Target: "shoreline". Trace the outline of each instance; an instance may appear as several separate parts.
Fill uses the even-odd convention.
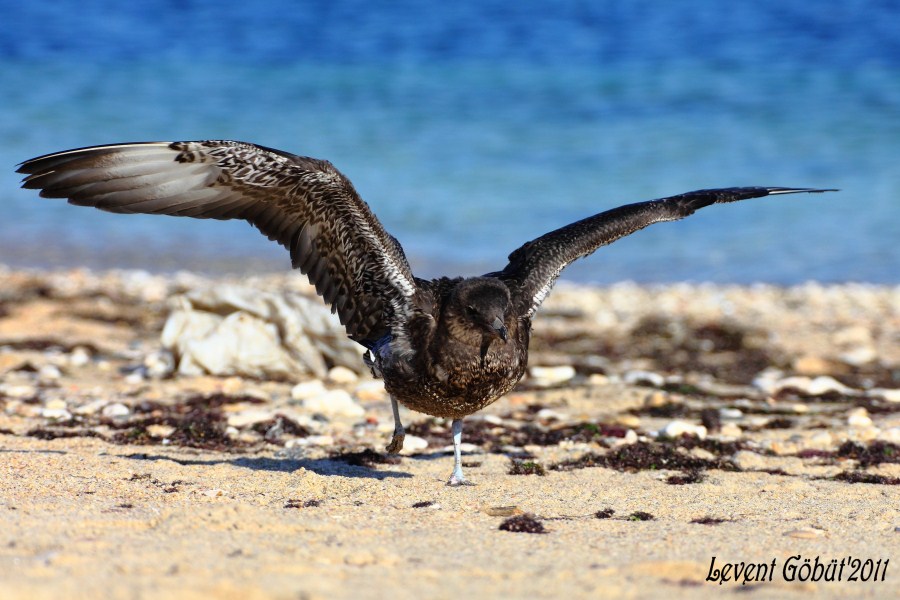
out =
[[[529,375],[513,392],[466,421],[464,458],[475,486],[453,489],[443,485],[452,463],[447,423],[403,410],[410,437],[401,458],[383,454],[393,425],[384,389],[361,370],[326,363],[327,373],[270,379],[230,374],[183,376],[169,362],[159,337],[182,295],[223,292],[234,283],[271,293],[285,289],[302,296],[311,292],[303,277],[292,273],[228,279],[140,272],[20,271],[0,268],[0,511],[7,525],[0,534],[0,595],[10,599],[56,597],[284,598],[419,597],[530,597],[711,596],[725,589],[755,588],[769,595],[812,592],[825,597],[884,597],[900,590],[900,536],[894,488],[900,480],[900,285],[839,284],[767,285],[557,285],[535,319]],[[785,581],[779,572],[767,581],[710,581],[711,564],[783,564],[797,554],[826,563],[833,558],[891,559],[882,581]]]

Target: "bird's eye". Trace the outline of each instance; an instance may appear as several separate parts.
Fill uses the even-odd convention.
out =
[[[476,308],[472,306],[467,306],[465,309],[467,315],[471,316],[475,316],[479,313],[478,312]]]

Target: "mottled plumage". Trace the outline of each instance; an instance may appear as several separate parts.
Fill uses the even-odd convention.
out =
[[[777,194],[828,191],[803,188],[735,188],[696,191],[664,199],[627,205],[592,216],[532,240],[513,252],[505,269],[481,277],[427,280],[414,277],[399,242],[385,230],[348,180],[328,162],[250,144],[231,141],[138,143],[84,148],[39,157],[22,163],[18,171],[27,174],[22,187],[41,190],[41,197],[67,198],[70,203],[120,213],[147,213],[219,219],[244,219],[290,251],[293,266],[302,270],[340,319],[350,337],[368,349],[367,361],[384,379],[394,407],[395,433],[388,450],[400,451],[404,435],[396,402],[423,413],[453,419],[455,466],[450,484],[463,484],[459,448],[463,418],[505,395],[525,373],[532,317],[565,266],[607,244],[656,222],[680,219],[707,205]]]

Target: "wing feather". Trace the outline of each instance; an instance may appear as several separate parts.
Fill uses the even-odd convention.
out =
[[[28,175],[23,181],[24,188],[41,190],[41,197],[67,198],[70,203],[120,213],[145,213],[220,219],[243,218],[290,251],[293,266],[302,271],[339,316],[350,337],[366,345],[384,336],[407,314],[417,285],[400,245],[386,231],[346,178],[328,162],[251,144],[231,141],[199,141],[195,142],[157,142],[88,147],[38,157],[20,164],[19,172]]]
[[[600,247],[637,231],[654,223],[681,219],[706,206],[717,203],[724,203],[771,195],[807,192],[837,191],[811,188],[753,187],[701,190],[656,200],[626,205],[584,219],[548,233],[523,245],[509,255],[509,262],[503,271],[487,274],[502,279],[516,291],[514,295],[520,303],[519,313],[530,318],[547,295],[563,269],[574,260],[591,254]]]

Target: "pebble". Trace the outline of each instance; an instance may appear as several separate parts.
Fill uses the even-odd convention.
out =
[[[778,380],[768,389],[763,389],[768,393],[773,394],[785,389],[796,389],[805,394],[813,396],[820,396],[832,392],[836,392],[842,394],[854,394],[855,391],[829,376],[820,376],[813,378],[802,376],[795,376]]]
[[[101,414],[105,417],[114,418],[128,416],[131,412],[129,407],[121,403],[117,403],[108,404],[108,405],[102,408]]]
[[[59,368],[54,365],[47,364],[40,367],[38,372],[38,376],[40,380],[47,381],[56,381],[63,375]]]
[[[164,379],[173,373],[175,368],[175,359],[171,352],[164,350],[149,353],[144,359],[143,364],[147,376],[152,379]]]
[[[97,399],[74,408],[73,412],[80,415],[89,415],[94,414],[99,411],[109,403],[109,401],[105,399]]]
[[[610,384],[610,378],[605,375],[596,373],[590,375],[588,379],[588,384],[592,386],[604,386]]]
[[[880,440],[895,444],[900,444],[900,427],[891,427],[883,430],[879,433],[878,438]]]
[[[175,427],[169,425],[159,424],[151,424],[146,427],[146,431],[151,437],[160,438],[167,438],[174,433]]]
[[[784,535],[788,537],[800,539],[815,539],[824,536],[826,532],[824,530],[812,527],[805,527],[788,531]]]
[[[719,415],[721,419],[736,420],[743,418],[744,414],[740,409],[734,408],[729,408],[725,407],[719,409]]]
[[[873,346],[861,346],[841,353],[839,356],[842,361],[850,365],[859,367],[872,362],[878,358],[878,352]]]
[[[532,379],[532,384],[542,387],[547,387],[565,382],[571,380],[577,374],[573,366],[566,365],[552,367],[534,366],[529,368],[529,374]]]
[[[665,378],[660,374],[648,371],[640,370],[631,370],[624,373],[623,380],[626,384],[633,385],[648,384],[655,387],[662,387],[665,383]]]
[[[327,390],[323,383],[319,380],[311,380],[296,384],[291,390],[291,399],[297,401],[302,401],[320,396],[326,393]]]
[[[404,439],[404,444],[401,453],[405,455],[420,453],[428,447],[428,442],[423,438],[416,436],[407,434]]]
[[[565,415],[554,410],[549,408],[543,408],[537,412],[535,416],[538,420],[545,421],[552,421],[550,420],[560,421],[564,419]]]
[[[794,361],[793,368],[799,375],[810,376],[823,375],[835,372],[835,365],[830,361],[821,357],[813,355],[805,355]]]
[[[69,355],[68,361],[71,366],[76,368],[85,366],[90,363],[92,358],[89,350],[81,346],[76,346]]]
[[[868,428],[873,426],[873,422],[865,408],[860,408],[850,411],[847,421],[849,426],[855,428]]]
[[[301,447],[306,446],[332,446],[334,443],[334,438],[330,435],[312,435],[304,438],[298,438],[290,439],[285,442],[285,448]]]
[[[641,420],[639,416],[628,414],[618,415],[615,419],[615,423],[626,427],[633,428],[638,428],[641,424]]]
[[[360,382],[354,389],[354,394],[360,401],[367,402],[373,402],[385,399],[386,393],[383,380],[377,379],[375,380],[368,380]]]
[[[37,397],[37,388],[31,385],[25,384],[20,385],[10,385],[0,386],[0,392],[8,398],[19,399],[27,399]]]
[[[659,434],[671,438],[676,438],[684,434],[695,435],[701,439],[705,438],[707,434],[707,428],[702,425],[696,425],[682,421],[676,420],[667,424],[664,428],[659,431]]]
[[[228,416],[227,424],[233,427],[240,428],[249,426],[272,419],[273,415],[271,411],[260,409],[249,409]]]
[[[206,490],[202,492],[203,495],[209,497],[220,497],[225,495],[225,491],[219,488],[215,489]]]
[[[145,381],[144,372],[144,368],[140,368],[133,371],[126,376],[125,376],[124,380],[127,384],[134,385],[140,384]]]
[[[58,420],[63,421],[72,418],[71,413],[65,408],[50,408],[46,407],[40,410],[40,415],[45,418],[53,420]]]
[[[327,416],[359,417],[365,414],[365,409],[355,401],[349,393],[344,390],[328,390],[323,394],[303,400],[303,407],[307,410]]]
[[[737,424],[731,423],[723,423],[719,431],[720,436],[724,438],[740,438],[743,433],[742,429]]]
[[[496,415],[491,414],[483,415],[482,420],[487,423],[498,426],[504,425],[504,420],[500,417]]]
[[[356,383],[359,378],[355,372],[344,366],[339,365],[331,368],[327,374],[327,381],[338,384],[349,384]]]
[[[900,403],[900,389],[892,389],[876,388],[868,391],[869,395],[881,398],[887,401],[892,402]]]
[[[818,431],[805,440],[805,448],[810,449],[828,450],[834,447],[834,437],[829,431]]]

